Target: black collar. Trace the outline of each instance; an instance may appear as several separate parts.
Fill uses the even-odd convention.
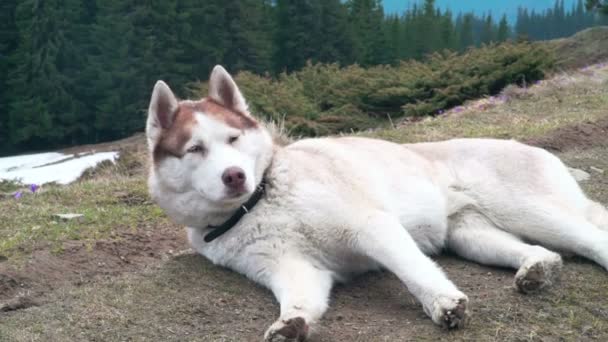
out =
[[[218,226],[210,225],[206,227],[213,230],[204,237],[204,241],[208,243],[219,237],[235,226],[240,220],[243,216],[250,212],[253,208],[260,200],[263,196],[265,192],[266,180],[263,178],[259,185],[256,188],[254,192],[250,198],[226,221],[222,224]]]

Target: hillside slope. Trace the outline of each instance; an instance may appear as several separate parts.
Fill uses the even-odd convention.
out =
[[[160,340],[165,341],[256,341],[278,315],[278,308],[270,293],[235,273],[214,266],[188,249],[181,226],[173,225],[147,197],[144,177],[146,161],[144,140],[142,136],[110,146],[122,150],[118,166],[107,165],[92,172],[81,182],[65,187],[47,187],[36,195],[25,196],[18,201],[11,198],[0,199],[0,321],[0,341],[126,341]],[[598,266],[582,259],[566,259],[561,283],[543,294],[523,296],[512,289],[514,271],[481,266],[449,256],[443,256],[436,259],[461,289],[471,297],[473,318],[465,330],[447,332],[435,327],[398,280],[386,272],[374,273],[358,278],[351,284],[338,287],[332,295],[332,307],[323,321],[316,341],[386,341],[409,340],[432,341],[553,341],[608,340],[608,274]],[[377,130],[365,134],[403,143],[447,139],[453,137],[484,137],[515,138],[553,150],[570,165],[588,171],[592,177],[582,185],[593,199],[608,203],[608,67],[600,64],[543,81],[526,89],[509,87],[500,96],[470,102],[438,117],[415,122],[403,122],[393,129]],[[77,222],[58,222],[51,216],[58,212],[82,212],[86,218]]]
[[[576,34],[571,37],[542,42],[555,52],[557,60],[556,67],[563,70],[569,70],[573,68],[580,68],[604,61],[608,60],[608,26],[600,26],[587,29]]]

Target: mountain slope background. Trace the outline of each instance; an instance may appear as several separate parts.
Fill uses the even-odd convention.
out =
[[[257,341],[278,315],[278,306],[270,293],[237,274],[216,266],[191,251],[186,243],[183,228],[170,222],[147,195],[145,178],[147,154],[144,136],[140,134],[129,139],[106,144],[79,147],[84,150],[120,149],[122,155],[117,166],[109,164],[93,170],[81,181],[65,187],[49,186],[32,195],[16,200],[9,196],[0,197],[0,341],[138,341],[151,340],[174,341]],[[482,266],[444,254],[436,259],[453,281],[471,298],[472,319],[465,329],[449,333],[433,325],[420,306],[397,279],[387,272],[370,273],[335,289],[331,296],[331,308],[322,321],[315,342],[420,340],[425,341],[563,341],[608,340],[608,273],[599,266],[581,258],[566,258],[561,283],[545,292],[535,295],[521,295],[513,289],[514,271]],[[564,71],[528,87],[508,87],[498,97],[473,100],[440,116],[419,121],[395,122],[394,127],[368,131],[365,135],[403,143],[469,137],[515,138],[553,151],[570,166],[586,171],[591,177],[581,184],[591,198],[608,205],[608,64],[602,62],[573,69],[564,64]],[[562,40],[554,46],[565,56],[585,56],[577,45]],[[58,212],[85,213],[82,221],[58,222],[51,216]],[[589,42],[588,50],[600,44],[584,36],[598,31],[587,31],[575,40]]]

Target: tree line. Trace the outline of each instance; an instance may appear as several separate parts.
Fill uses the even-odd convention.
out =
[[[592,10],[597,7],[601,7],[601,4],[593,5],[590,0],[585,4],[583,0],[579,0],[570,9],[566,9],[563,0],[558,0],[553,7],[539,13],[533,10],[529,11],[524,8],[519,8],[515,29],[516,35],[534,40],[546,40],[569,36],[579,31],[592,26],[599,25],[608,25],[608,17],[599,16]]]
[[[397,65],[401,60],[420,59],[432,52],[447,49],[462,52],[471,46],[503,41],[518,35],[539,39],[568,34],[598,23],[590,13],[584,12],[582,0],[574,9],[563,9],[563,2],[558,1],[555,8],[539,14],[522,10],[514,29],[508,25],[507,17],[495,18],[490,14],[479,16],[469,13],[454,13],[437,9],[434,0],[425,0],[399,15],[386,15],[380,0],[154,0],[144,2],[133,0],[3,0],[0,4],[0,153],[45,149],[76,144],[93,143],[121,138],[143,129],[146,105],[152,86],[157,79],[165,79],[181,96],[186,96],[188,83],[205,78],[214,64],[223,64],[232,72],[245,71],[272,76],[301,69],[307,62],[370,66],[384,64]],[[552,33],[539,33],[537,27],[547,27]]]

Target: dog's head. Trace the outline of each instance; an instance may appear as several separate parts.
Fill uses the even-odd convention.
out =
[[[157,81],[152,94],[148,114],[146,133],[152,161],[149,183],[152,196],[178,223],[194,226],[203,221],[205,213],[229,211],[237,208],[253,193],[272,157],[273,145],[271,136],[266,129],[251,116],[244,98],[231,76],[220,66],[215,66],[210,77],[208,96],[198,101],[179,101],[168,86],[162,81]]]

